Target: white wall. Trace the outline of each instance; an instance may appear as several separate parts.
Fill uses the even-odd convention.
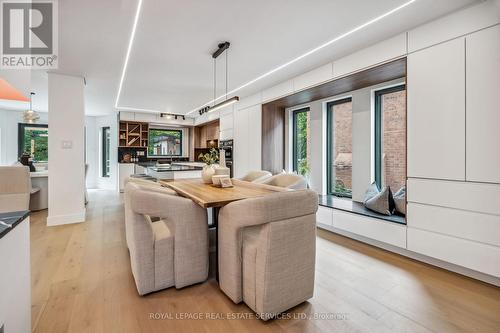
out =
[[[86,117],[85,120],[86,142],[86,160],[85,162],[88,166],[88,170],[86,176],[86,184],[87,188],[97,188],[97,177],[99,173],[99,161],[98,156],[100,141],[99,143],[98,138],[96,124],[96,117]]]
[[[84,92],[84,78],[53,73],[48,73],[49,118],[50,132],[48,141],[49,153],[49,210],[47,220],[47,225],[56,225],[81,222],[85,221],[84,194],[85,190],[84,177],[84,127],[85,123]]]

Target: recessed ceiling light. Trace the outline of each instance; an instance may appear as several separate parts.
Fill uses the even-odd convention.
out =
[[[375,23],[387,17],[404,8],[417,1],[418,0],[410,0],[401,5],[370,20],[338,36],[331,40],[326,42],[315,48],[283,64],[261,75],[230,91],[226,94],[224,94],[204,104],[199,106],[192,110],[187,113],[188,114],[195,112],[204,107],[210,105],[223,98],[251,85],[260,80],[312,54],[336,42],[349,36],[356,32],[365,28],[370,25]]]

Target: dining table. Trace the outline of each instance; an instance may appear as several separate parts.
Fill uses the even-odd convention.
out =
[[[233,187],[222,187],[211,184],[204,183],[202,179],[180,179],[171,181],[165,180],[160,180],[159,183],[163,186],[169,188],[174,191],[179,195],[189,199],[205,209],[212,208],[212,223],[208,226],[216,229],[215,236],[216,266],[215,264],[216,276],[218,282],[218,217],[220,208],[232,202],[245,199],[256,198],[280,192],[293,191],[289,189],[263,184],[256,183],[235,179],[231,179]]]

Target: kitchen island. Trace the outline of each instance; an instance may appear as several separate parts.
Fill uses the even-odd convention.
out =
[[[170,164],[158,164],[154,161],[145,161],[147,162],[125,163],[119,163],[119,185],[120,192],[123,192],[126,180],[132,176],[145,175],[160,180],[188,179],[191,178],[201,178],[201,174],[204,164],[197,162],[174,162]]]
[[[147,162],[145,163],[136,163],[140,166],[146,169],[146,173],[147,175],[160,180],[188,179],[189,178],[201,178],[201,174],[202,168],[199,164],[191,164],[188,162],[183,162],[168,164],[157,164],[154,162]]]

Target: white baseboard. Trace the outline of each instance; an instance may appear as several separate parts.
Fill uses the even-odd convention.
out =
[[[86,217],[86,209],[84,209],[81,212],[73,214],[63,215],[54,216],[50,215],[47,218],[47,226],[55,226],[60,225],[77,223],[84,222]],[[49,210],[49,214],[50,214],[50,208]]]
[[[430,257],[388,244],[375,240],[361,236],[320,223],[316,223],[318,228],[344,236],[391,252],[434,266],[447,270],[475,279],[500,287],[500,278],[489,275],[447,262]]]

